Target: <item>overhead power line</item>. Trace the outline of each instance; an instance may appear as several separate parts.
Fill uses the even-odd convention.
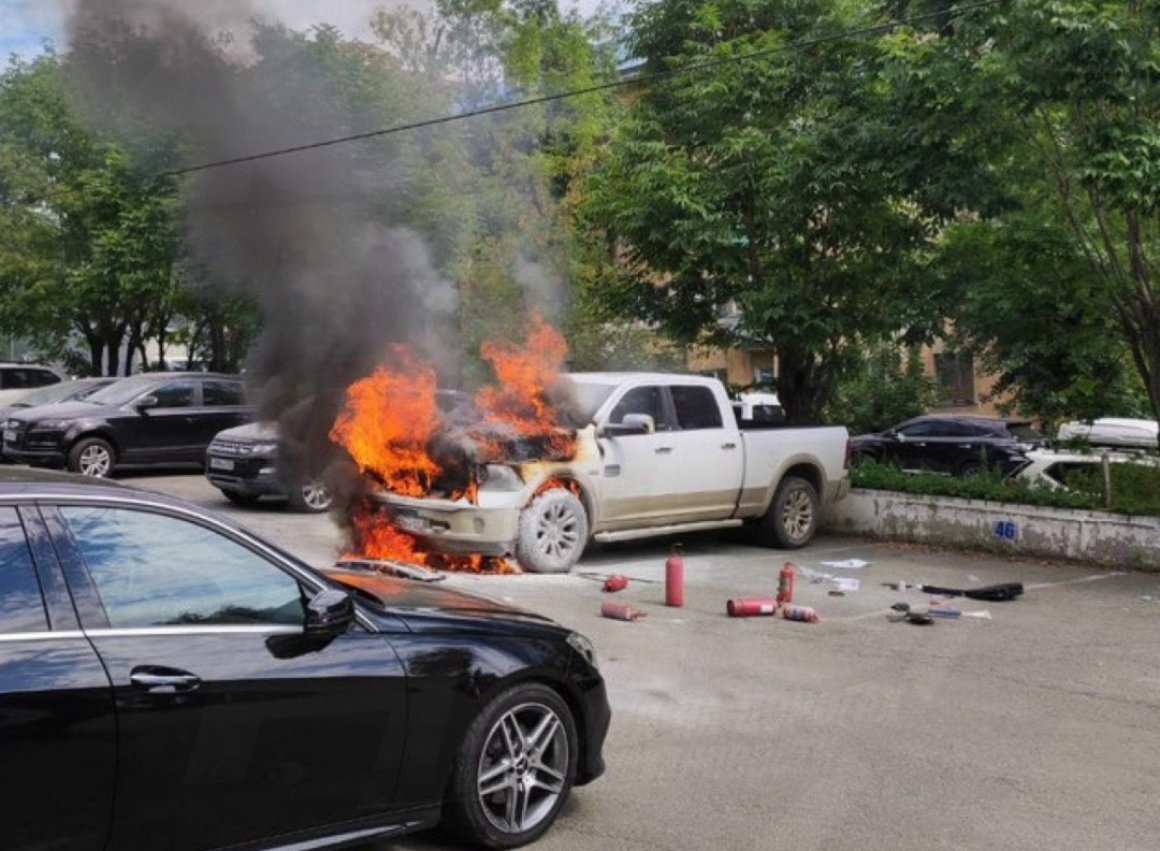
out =
[[[368,139],[401,133],[567,99],[614,89],[643,84],[722,66],[848,39],[883,33],[902,27],[936,18],[951,19],[979,9],[996,6],[1005,0],[981,0],[950,9],[916,15],[876,25],[796,41],[757,51],[698,62],[557,93],[492,105],[476,109],[349,135],[203,163],[159,173],[161,177],[181,175],[266,159]]]

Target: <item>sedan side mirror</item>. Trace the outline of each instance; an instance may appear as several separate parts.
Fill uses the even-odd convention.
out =
[[[159,399],[154,395],[150,394],[139,399],[136,404],[136,408],[140,413],[159,406]]]
[[[655,422],[651,416],[646,414],[626,414],[620,423],[607,423],[601,430],[601,436],[615,436],[652,434],[656,431]]]
[[[328,588],[321,591],[310,600],[306,607],[304,632],[308,635],[323,637],[334,637],[346,632],[355,619],[355,610],[353,598],[344,591],[332,588]]]

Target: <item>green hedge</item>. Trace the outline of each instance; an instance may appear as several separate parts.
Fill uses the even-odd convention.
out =
[[[1019,480],[1007,480],[998,471],[987,471],[975,476],[960,478],[927,473],[907,473],[892,465],[868,461],[858,464],[851,474],[852,487],[918,494],[933,495],[1052,507],[1105,510],[1102,474],[1098,471],[1085,471],[1068,477],[1066,490]],[[1113,464],[1111,468],[1113,500],[1111,511],[1132,515],[1160,515],[1160,468],[1136,464]]]

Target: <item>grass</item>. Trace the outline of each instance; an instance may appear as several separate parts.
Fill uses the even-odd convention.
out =
[[[851,474],[852,487],[893,491],[911,494],[942,496],[1049,507],[1105,510],[1102,475],[1098,470],[1077,472],[1068,477],[1065,490],[1015,479],[1010,481],[997,471],[987,471],[975,476],[959,478],[927,473],[906,473],[895,466],[867,460],[855,467]],[[1113,501],[1110,511],[1131,515],[1160,515],[1160,468],[1134,464],[1113,464],[1111,468]]]

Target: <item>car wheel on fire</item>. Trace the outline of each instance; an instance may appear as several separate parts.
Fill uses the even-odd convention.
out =
[[[563,488],[553,488],[538,495],[520,514],[515,556],[521,567],[530,572],[541,573],[566,573],[577,563],[588,542],[589,524],[585,508],[578,496]]]

